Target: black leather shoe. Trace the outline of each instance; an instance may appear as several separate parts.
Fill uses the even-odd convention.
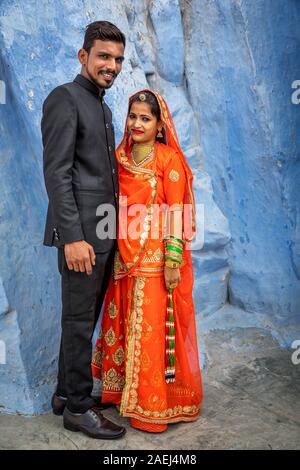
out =
[[[62,396],[57,395],[54,393],[52,397],[51,403],[53,412],[54,414],[59,416],[64,414],[63,413],[67,402],[67,398]]]
[[[105,418],[98,407],[93,407],[84,413],[80,414],[70,412],[66,406],[63,416],[63,420],[64,428],[70,431],[76,432],[80,431],[92,438],[101,439],[117,439],[122,437],[126,432],[125,428],[117,425]]]

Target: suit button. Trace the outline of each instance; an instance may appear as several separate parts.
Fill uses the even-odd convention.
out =
[[[112,151],[112,147],[110,145],[109,147],[109,151],[111,152]]]
[[[109,126],[109,123],[106,123],[106,127],[108,130]]]
[[[112,172],[114,175],[115,173],[115,169],[113,167]]]
[[[118,198],[118,194],[119,193],[115,192],[115,197]]]
[[[53,229],[55,241],[56,239],[58,242],[59,238],[59,234],[56,228]]]

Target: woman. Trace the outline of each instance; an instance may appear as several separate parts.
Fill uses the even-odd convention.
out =
[[[107,292],[100,335],[94,350],[92,366],[94,377],[102,380],[102,402],[120,405],[120,415],[129,417],[132,427],[151,432],[161,432],[166,430],[169,423],[196,420],[199,415],[202,396],[202,388],[198,357],[194,310],[192,297],[193,275],[189,243],[194,233],[194,201],[192,189],[192,175],[179,145],[174,125],[165,101],[160,95],[149,90],[143,90],[130,97],[125,132],[121,143],[117,149],[117,156],[119,164],[120,204],[118,239],[118,250],[115,257],[114,272]]]

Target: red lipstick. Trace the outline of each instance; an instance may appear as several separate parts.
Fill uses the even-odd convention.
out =
[[[143,131],[138,130],[134,129],[130,130],[133,131],[131,132],[138,135],[143,134]]]

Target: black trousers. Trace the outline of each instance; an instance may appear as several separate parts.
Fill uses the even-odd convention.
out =
[[[112,270],[115,248],[105,253],[96,253],[96,262],[91,275],[69,270],[66,263],[63,249],[58,249],[58,265],[61,276],[62,304],[62,317],[61,321],[62,333],[59,357],[57,394],[68,398],[67,406],[70,411],[76,413],[84,413],[95,404],[91,396],[93,381],[91,369],[92,351],[92,339],[96,324],[99,317]]]

